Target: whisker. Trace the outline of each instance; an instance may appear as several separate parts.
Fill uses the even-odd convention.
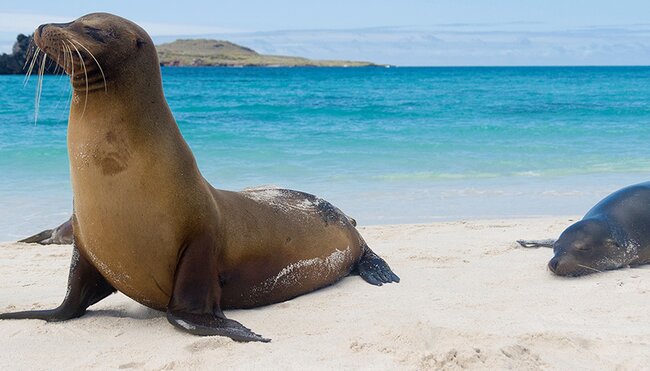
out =
[[[72,60],[71,59],[71,53],[69,50],[69,48],[65,42],[63,42],[63,47],[65,52],[64,54],[66,57],[64,61],[64,66],[67,72],[68,69],[71,69]]]
[[[92,57],[99,69],[103,79],[105,94],[107,91],[107,85],[104,73],[102,68],[100,64],[93,54],[83,45],[79,42],[73,39],[69,40],[76,43],[81,47]]]
[[[72,76],[74,75],[74,71],[73,56],[71,50],[67,45],[67,44],[64,40],[63,42],[64,48],[68,54],[69,55],[69,59],[67,60],[66,69],[70,66],[71,73],[70,77],[71,81],[70,87],[72,86]],[[69,94],[67,102],[68,107],[69,106],[71,105],[72,97],[74,93],[74,89],[70,88]]]
[[[24,83],[23,81],[23,86],[26,86],[32,73],[35,64],[37,59],[40,52],[40,48],[36,47],[35,53],[33,54],[32,59],[30,63],[30,66],[25,76]]]
[[[63,57],[63,69],[65,70],[67,66],[67,51],[65,47],[65,45],[62,40],[61,45]]]
[[[578,266],[584,268],[600,273],[602,273],[602,271],[592,267],[580,264],[575,264]]]
[[[45,69],[47,58],[47,54],[43,52],[43,57],[40,63],[39,67],[38,82],[36,91],[35,106],[35,121],[34,123],[36,126],[40,104],[40,100],[42,92],[43,81],[43,77]]]
[[[55,68],[53,72],[56,76],[61,70],[61,65],[60,61],[62,52],[60,48],[59,49],[57,53],[56,63]]]
[[[85,81],[85,89],[86,87],[84,106],[83,108],[81,117],[83,118],[85,111],[86,108],[88,95],[89,87],[87,72],[86,68],[85,63],[81,54],[77,47],[73,44],[71,44],[74,49],[75,49],[78,56],[79,56],[84,73]]]
[[[63,58],[62,64],[60,64],[61,74],[61,78],[67,73],[66,69],[67,65],[67,55],[65,47],[65,45],[62,41],[60,44],[61,46],[61,50],[60,54],[62,54]],[[57,63],[58,61],[58,55],[57,57]]]
[[[66,42],[68,52],[69,52],[70,58],[71,76],[70,74],[71,85],[74,81],[75,74],[74,65],[74,56],[72,52],[72,50],[69,45],[68,46]]]
[[[52,65],[52,63],[54,63],[53,57],[52,59],[51,57],[48,61],[48,63],[46,67],[46,69],[50,69]]]
[[[33,38],[31,38],[30,41],[25,57],[25,62],[23,66],[23,69],[25,69],[29,62],[36,48]]]

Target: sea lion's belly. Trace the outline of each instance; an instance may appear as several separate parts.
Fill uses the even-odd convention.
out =
[[[217,200],[224,213],[230,217],[223,227],[223,233],[227,236],[220,264],[220,275],[222,286],[222,308],[246,308],[280,302],[331,284],[348,275],[363,252],[364,243],[355,228],[347,222],[346,216],[342,213],[328,217],[319,212],[317,198],[299,199],[303,193],[281,194],[274,200],[250,197],[250,194],[219,191],[220,195]]]

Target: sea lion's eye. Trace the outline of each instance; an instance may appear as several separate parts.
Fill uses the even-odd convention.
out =
[[[587,244],[576,244],[575,247],[577,250],[582,251],[587,251],[591,250],[591,246]]]
[[[106,41],[105,37],[107,36],[105,32],[101,29],[96,28],[88,26],[84,26],[84,30],[87,35],[91,37],[95,40],[102,43],[105,43]]]

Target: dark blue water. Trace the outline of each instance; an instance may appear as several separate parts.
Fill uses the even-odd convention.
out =
[[[322,195],[365,224],[423,222],[445,219],[536,215],[580,214],[605,194],[625,184],[646,180],[650,165],[650,67],[581,68],[270,68],[163,68],[165,94],[185,137],[194,152],[204,176],[217,188],[238,189],[267,183]],[[11,239],[64,220],[72,207],[65,139],[69,90],[66,78],[46,77],[37,120],[34,124],[34,80],[23,88],[21,76],[0,76],[0,218],[0,240]]]

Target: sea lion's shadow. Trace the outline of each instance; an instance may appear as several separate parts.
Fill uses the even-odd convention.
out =
[[[84,316],[85,317],[129,318],[139,320],[150,320],[165,317],[165,312],[160,311],[143,306],[136,308],[125,308],[103,309],[88,310]]]

